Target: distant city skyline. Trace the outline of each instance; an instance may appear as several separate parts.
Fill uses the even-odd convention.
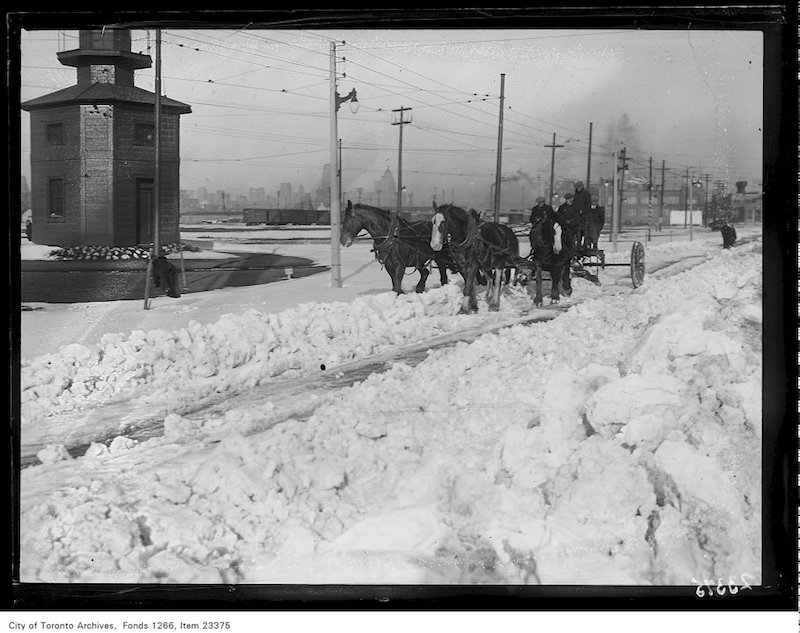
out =
[[[627,148],[632,175],[648,177],[648,159],[667,162],[667,180],[677,187],[688,168],[694,177],[707,174],[732,186],[739,179],[760,187],[762,174],[763,35],[758,31],[650,30],[421,30],[349,31],[251,30],[244,25],[239,29],[192,30],[163,29],[163,92],[192,106],[181,122],[181,189],[227,189],[233,195],[248,195],[252,185],[276,192],[284,182],[303,186],[315,199],[324,163],[330,163],[329,102],[329,43],[337,41],[338,93],[357,89],[360,108],[355,115],[344,105],[338,114],[342,153],[342,189],[353,197],[360,188],[363,196],[388,169],[397,177],[399,128],[390,124],[390,111],[401,106],[412,108],[413,122],[404,126],[403,183],[418,205],[447,197],[474,206],[487,206],[496,174],[500,76],[505,75],[501,192],[504,198],[532,198],[549,183],[552,158],[556,180],[586,179],[591,125],[591,182],[611,176],[612,151]],[[56,53],[76,47],[76,31],[24,31],[22,35],[22,100],[31,99],[74,84],[74,70],[59,64]],[[133,30],[133,49],[154,56],[153,31]],[[26,113],[22,113],[22,174],[29,175],[29,130]],[[153,91],[154,70],[137,72],[137,85]],[[558,147],[552,156],[553,133]]]

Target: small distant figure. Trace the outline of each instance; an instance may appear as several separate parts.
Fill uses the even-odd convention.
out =
[[[728,249],[732,247],[735,243],[737,239],[737,235],[735,229],[732,225],[725,221],[720,229],[723,241],[723,248]]]
[[[599,201],[597,197],[591,197],[591,204],[586,216],[586,227],[585,242],[584,246],[589,249],[597,249],[600,235],[602,231],[605,221],[605,208],[599,205]]]
[[[29,241],[33,241],[32,240],[33,225],[32,222],[30,218],[26,220],[25,232],[27,238]]]
[[[161,287],[165,292],[168,297],[176,298],[180,298],[181,295],[176,267],[167,259],[165,255],[161,254],[155,259],[152,274],[155,287]]]

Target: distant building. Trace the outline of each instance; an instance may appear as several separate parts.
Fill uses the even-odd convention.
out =
[[[292,208],[293,204],[292,193],[292,187],[291,183],[281,183],[278,192],[278,208]]]
[[[20,104],[31,115],[31,205],[36,242],[51,245],[127,245],[152,242],[154,229],[155,125],[155,94],[134,86],[134,71],[152,66],[150,56],[131,52],[131,37],[129,29],[106,29],[79,31],[79,49],[57,53],[60,63],[77,68],[77,85]],[[179,117],[192,111],[187,104],[162,96],[159,205],[160,239],[163,244],[179,240]]]
[[[264,187],[255,188],[250,186],[248,194],[249,202],[253,204],[264,203],[266,200],[266,193]]]
[[[330,181],[331,175],[331,167],[329,163],[323,165],[321,182],[316,191],[314,198],[314,204],[315,208],[330,209],[331,191],[331,185]]]

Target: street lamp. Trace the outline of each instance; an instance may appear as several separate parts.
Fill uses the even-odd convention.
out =
[[[357,93],[354,87],[346,96],[342,97],[337,92],[335,96],[336,102],[336,109],[338,113],[340,105],[345,102],[349,102],[349,107],[352,113],[355,114],[358,112],[359,107],[359,103],[357,99]]]

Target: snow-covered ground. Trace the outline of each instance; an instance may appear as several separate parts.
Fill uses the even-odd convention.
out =
[[[155,298],[149,311],[138,301],[66,305],[32,304],[22,313],[21,448],[35,463],[21,471],[21,577],[28,582],[241,583],[693,585],[709,579],[760,584],[761,478],[762,266],[760,228],[741,226],[738,247],[723,251],[719,234],[697,229],[691,242],[683,234],[646,243],[648,273],[643,287],[632,289],[627,266],[600,270],[601,287],[575,278],[573,296],[557,306],[534,309],[525,288],[506,288],[499,313],[488,313],[482,296],[477,315],[460,315],[460,277],[443,287],[432,273],[426,293],[397,296],[364,242],[342,250],[342,288],[331,288],[331,273],[263,285]],[[261,249],[330,263],[329,244],[244,244],[209,233],[215,249],[231,253]],[[606,261],[627,261],[631,245],[623,243]],[[44,249],[23,243],[22,258],[45,257]],[[416,273],[403,286],[413,289]]]

